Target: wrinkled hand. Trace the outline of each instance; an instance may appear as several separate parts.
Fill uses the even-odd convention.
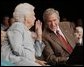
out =
[[[37,36],[38,35],[34,32],[31,32],[32,36],[32,38],[36,40]]]
[[[35,31],[37,35],[37,40],[42,40],[42,23],[39,19],[38,21],[36,21],[35,27]]]
[[[47,62],[40,60],[36,60],[36,63],[38,63],[43,66],[50,66],[45,64],[47,63]]]

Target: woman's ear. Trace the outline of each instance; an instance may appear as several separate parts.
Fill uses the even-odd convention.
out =
[[[24,21],[27,21],[27,16],[24,16]]]
[[[28,25],[28,23],[27,16],[24,16],[24,24],[27,25]]]

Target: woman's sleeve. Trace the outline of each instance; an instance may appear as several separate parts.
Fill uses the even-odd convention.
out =
[[[23,48],[22,44],[23,46],[23,39],[21,31],[20,31],[16,29],[14,30],[6,32],[8,33],[8,37],[9,39],[10,45],[14,54],[18,56],[19,55],[20,55],[24,52]]]
[[[44,50],[45,44],[44,43],[39,41],[40,40],[36,40],[35,43],[34,47],[35,49],[35,53],[36,57],[40,57],[42,54],[43,48]]]

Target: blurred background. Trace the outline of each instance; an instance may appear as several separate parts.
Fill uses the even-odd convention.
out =
[[[84,13],[83,8],[83,4],[82,0],[0,0],[0,8],[1,6],[0,11],[0,19],[1,17],[0,22],[2,22],[2,18],[5,16],[13,17],[12,16],[12,14],[16,5],[20,3],[26,2],[31,4],[35,6],[36,7],[35,10],[36,15],[37,19],[38,19],[42,20],[42,16],[45,9],[49,8],[53,8],[59,11],[61,19],[62,20],[64,18],[66,18],[70,21],[75,21],[80,18],[84,19],[83,18],[83,11]]]

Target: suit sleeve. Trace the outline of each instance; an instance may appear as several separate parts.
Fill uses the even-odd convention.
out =
[[[62,62],[63,62],[64,64],[67,59],[66,57],[59,56],[55,54],[51,46],[50,45],[49,41],[48,41],[44,39],[43,41],[45,44],[46,45],[43,51],[43,55],[46,61],[50,64],[54,65]],[[58,54],[58,53],[57,52],[57,54]]]

